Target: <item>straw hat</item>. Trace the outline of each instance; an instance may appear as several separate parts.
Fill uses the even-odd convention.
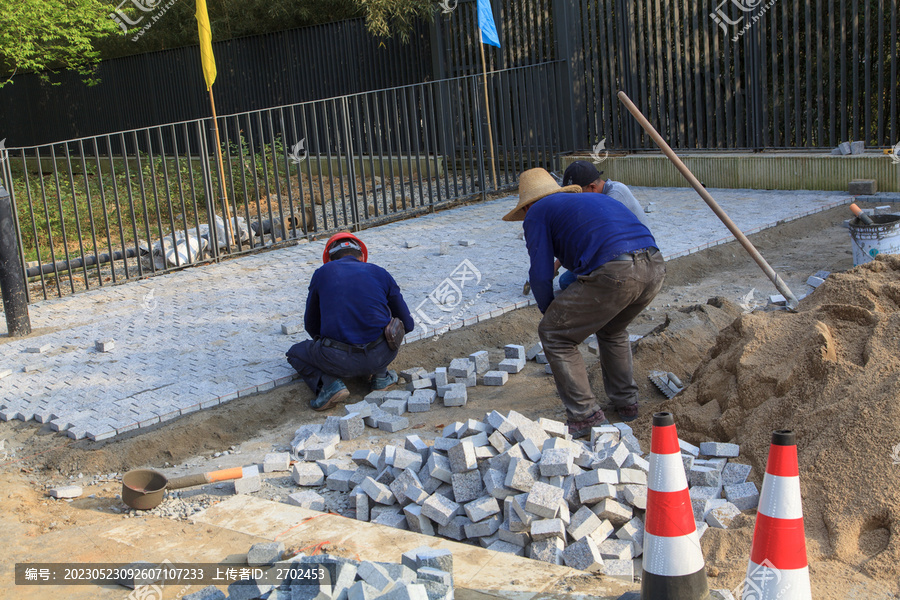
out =
[[[582,192],[581,186],[575,185],[560,187],[554,178],[544,168],[534,168],[521,173],[519,180],[519,200],[517,205],[513,210],[503,217],[503,221],[522,221],[525,217],[525,208],[545,197],[557,193],[569,193]]]

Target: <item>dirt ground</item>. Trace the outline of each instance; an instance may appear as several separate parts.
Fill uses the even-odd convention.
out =
[[[173,547],[173,543],[190,544],[212,562],[249,545],[237,533],[232,540],[190,522],[189,514],[234,493],[231,484],[216,484],[181,492],[150,513],[133,517],[119,499],[121,473],[137,467],[152,467],[174,476],[260,462],[265,452],[285,451],[298,425],[324,420],[306,406],[311,394],[300,381],[291,385],[188,416],[150,431],[127,435],[107,443],[75,442],[32,423],[0,422],[0,518],[0,541],[8,557],[0,566],[0,598],[43,598],[49,588],[13,586],[13,565],[18,562],[128,562],[134,560],[162,560],[168,556],[148,555],[146,548]],[[666,400],[646,379],[649,370],[672,371],[688,384],[715,344],[720,332],[749,310],[766,311],[767,295],[778,293],[763,273],[736,242],[668,262],[666,285],[651,307],[636,319],[630,332],[646,336],[634,344],[635,376],[641,389],[641,416],[634,430],[647,449],[650,435],[648,416]],[[850,214],[843,206],[756,234],[750,238],[798,297],[812,291],[805,280],[816,271],[842,272],[853,268],[849,233],[842,223]],[[485,412],[515,410],[533,418],[544,417],[565,420],[551,377],[531,364],[502,388],[476,387],[465,408],[436,408],[433,412],[410,415],[412,428],[392,435],[368,429],[363,437],[338,447],[342,457],[361,447],[377,447],[412,433],[431,440],[451,421],[483,417]],[[499,360],[505,343],[531,344],[537,341],[538,310],[529,308],[432,339],[404,346],[394,366],[399,369],[418,365],[431,369],[478,349],[488,349],[493,361]],[[895,569],[866,569],[864,561],[810,542],[810,568],[815,598],[893,598],[900,590]],[[753,524],[753,514],[742,516],[733,530],[708,530],[702,541],[712,588],[734,589],[744,577]],[[137,543],[120,535],[118,543],[95,533],[128,526],[128,519],[157,519],[160,543]],[[898,533],[896,521],[856,532],[867,560],[874,559]],[[285,474],[271,473],[258,496],[281,501],[296,488]],[[84,496],[69,502],[46,498],[47,487],[71,482],[85,486]],[[92,587],[67,587],[68,597],[124,598],[123,588],[102,591]],[[604,399],[596,356],[584,353],[598,398]],[[364,382],[348,382],[354,402],[367,392]],[[339,499],[328,497],[329,510],[344,510]],[[761,469],[754,468],[755,483],[761,483]],[[577,585],[578,591],[590,592],[589,586]]]

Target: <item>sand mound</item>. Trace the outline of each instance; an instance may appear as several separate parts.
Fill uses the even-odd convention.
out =
[[[881,256],[874,262],[831,277],[802,303],[798,313],[772,312],[741,315],[720,333],[712,350],[691,377],[692,384],[679,396],[661,406],[674,412],[681,437],[695,443],[708,440],[731,441],[741,444],[743,459],[754,466],[752,479],[760,486],[773,429],[792,429],[797,432],[805,519],[810,558],[833,558],[881,579],[895,579],[900,573],[900,344],[900,256]]]

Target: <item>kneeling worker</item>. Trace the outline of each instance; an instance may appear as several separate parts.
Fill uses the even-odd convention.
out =
[[[576,438],[588,435],[591,428],[605,422],[606,418],[592,390],[578,345],[593,333],[597,336],[605,393],[623,421],[630,421],[638,416],[638,388],[634,381],[631,347],[626,328],[660,291],[665,275],[664,261],[648,228],[622,203],[599,193],[583,193],[579,184],[561,188],[547,171],[538,167],[520,174],[519,201],[515,209],[502,218],[507,221],[522,221],[531,264],[529,274],[533,295],[543,315],[538,331],[562,401],[566,409],[569,432]],[[558,257],[563,266],[576,275],[578,279],[553,299],[554,257]]]
[[[367,263],[368,251],[362,241],[350,233],[340,233],[331,237],[326,244],[323,256],[324,265],[315,271],[310,281],[304,320],[306,332],[314,339],[294,344],[286,353],[287,359],[317,396],[310,404],[314,410],[323,411],[331,408],[348,397],[349,393],[341,378],[371,376],[373,390],[385,389],[398,381],[397,373],[386,369],[396,357],[405,332],[414,329],[414,322],[395,280],[384,268]]]

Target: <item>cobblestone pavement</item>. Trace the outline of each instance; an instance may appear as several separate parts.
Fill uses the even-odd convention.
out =
[[[290,382],[295,376],[283,353],[293,343],[309,336],[282,334],[281,324],[302,321],[307,283],[320,262],[324,241],[316,241],[63,298],[39,302],[29,308],[34,329],[47,328],[49,333],[0,345],[0,419],[36,420],[75,438],[104,439]],[[520,224],[499,220],[517,201],[514,196],[364,230],[361,235],[368,247],[371,261],[387,268],[398,281],[418,325],[406,338],[407,343],[502,314],[534,301],[521,295],[529,264]],[[730,233],[690,188],[632,188],[639,201],[649,210],[649,223],[667,260],[732,240]],[[719,203],[746,234],[851,201],[845,193],[735,190],[710,190]],[[107,353],[95,350],[95,340],[114,339],[114,348]]]

